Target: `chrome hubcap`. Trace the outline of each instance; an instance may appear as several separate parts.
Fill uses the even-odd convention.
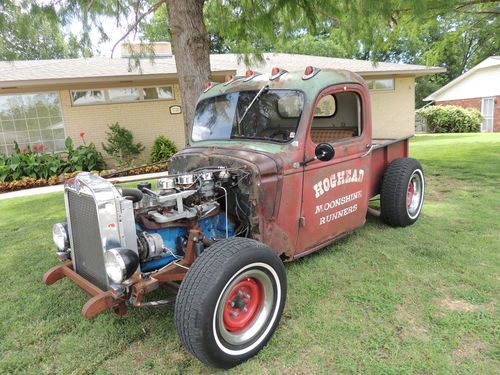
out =
[[[406,201],[407,205],[407,212],[409,216],[413,219],[419,214],[421,206],[423,195],[423,182],[422,177],[419,171],[415,171],[412,175],[408,184]]]
[[[234,345],[241,345],[247,343],[257,336],[266,325],[273,308],[274,294],[273,286],[270,277],[263,271],[255,269],[244,272],[233,280],[226,288],[223,292],[220,305],[218,306],[216,324],[222,338],[228,343]]]

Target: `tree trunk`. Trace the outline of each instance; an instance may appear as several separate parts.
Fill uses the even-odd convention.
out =
[[[210,75],[209,36],[204,24],[203,13],[203,8],[205,0],[167,0],[168,15],[168,19],[174,56],[179,80],[184,120],[184,124],[186,140],[186,144],[188,143],[190,131],[192,125],[196,101],[202,92],[204,82],[208,80]]]

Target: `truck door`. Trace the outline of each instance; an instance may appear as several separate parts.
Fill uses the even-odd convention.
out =
[[[367,91],[358,84],[333,86],[321,92],[316,99],[313,112],[310,117],[305,145],[305,161],[313,157],[316,145],[320,143],[330,143],[334,147],[335,155],[331,161],[312,161],[304,167],[302,203],[299,233],[295,256],[303,255],[325,245],[336,238],[363,225],[366,219],[368,199],[369,165],[371,159],[367,152],[371,144],[371,127],[370,106]]]

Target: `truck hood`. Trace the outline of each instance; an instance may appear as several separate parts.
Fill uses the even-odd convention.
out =
[[[260,150],[254,145],[244,145],[243,147],[238,143],[232,143],[230,147],[223,147],[226,145],[219,145],[212,143],[210,146],[204,145],[189,147],[179,152],[172,157],[169,162],[169,172],[173,174],[185,172],[188,172],[194,169],[206,167],[219,167],[236,168],[243,167],[250,168],[252,175],[251,179],[252,183],[248,192],[250,200],[256,202],[257,213],[265,218],[270,219],[277,215],[280,187],[283,175],[283,161],[279,156],[261,149]],[[275,147],[280,148],[280,145],[269,145]]]

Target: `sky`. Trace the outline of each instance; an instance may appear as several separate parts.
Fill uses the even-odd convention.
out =
[[[127,28],[123,26],[117,26],[114,18],[108,18],[103,20],[103,24],[105,32],[109,35],[110,40],[104,42],[100,41],[100,33],[96,30],[91,31],[90,36],[93,45],[97,47],[100,51],[95,51],[95,56],[100,56],[111,57],[112,49],[113,45],[127,32]],[[74,20],[69,27],[69,31],[77,35],[82,32],[82,27],[78,20]],[[113,57],[120,58],[120,48],[118,45],[114,52]],[[128,41],[134,42],[135,41],[139,41],[129,38]]]

